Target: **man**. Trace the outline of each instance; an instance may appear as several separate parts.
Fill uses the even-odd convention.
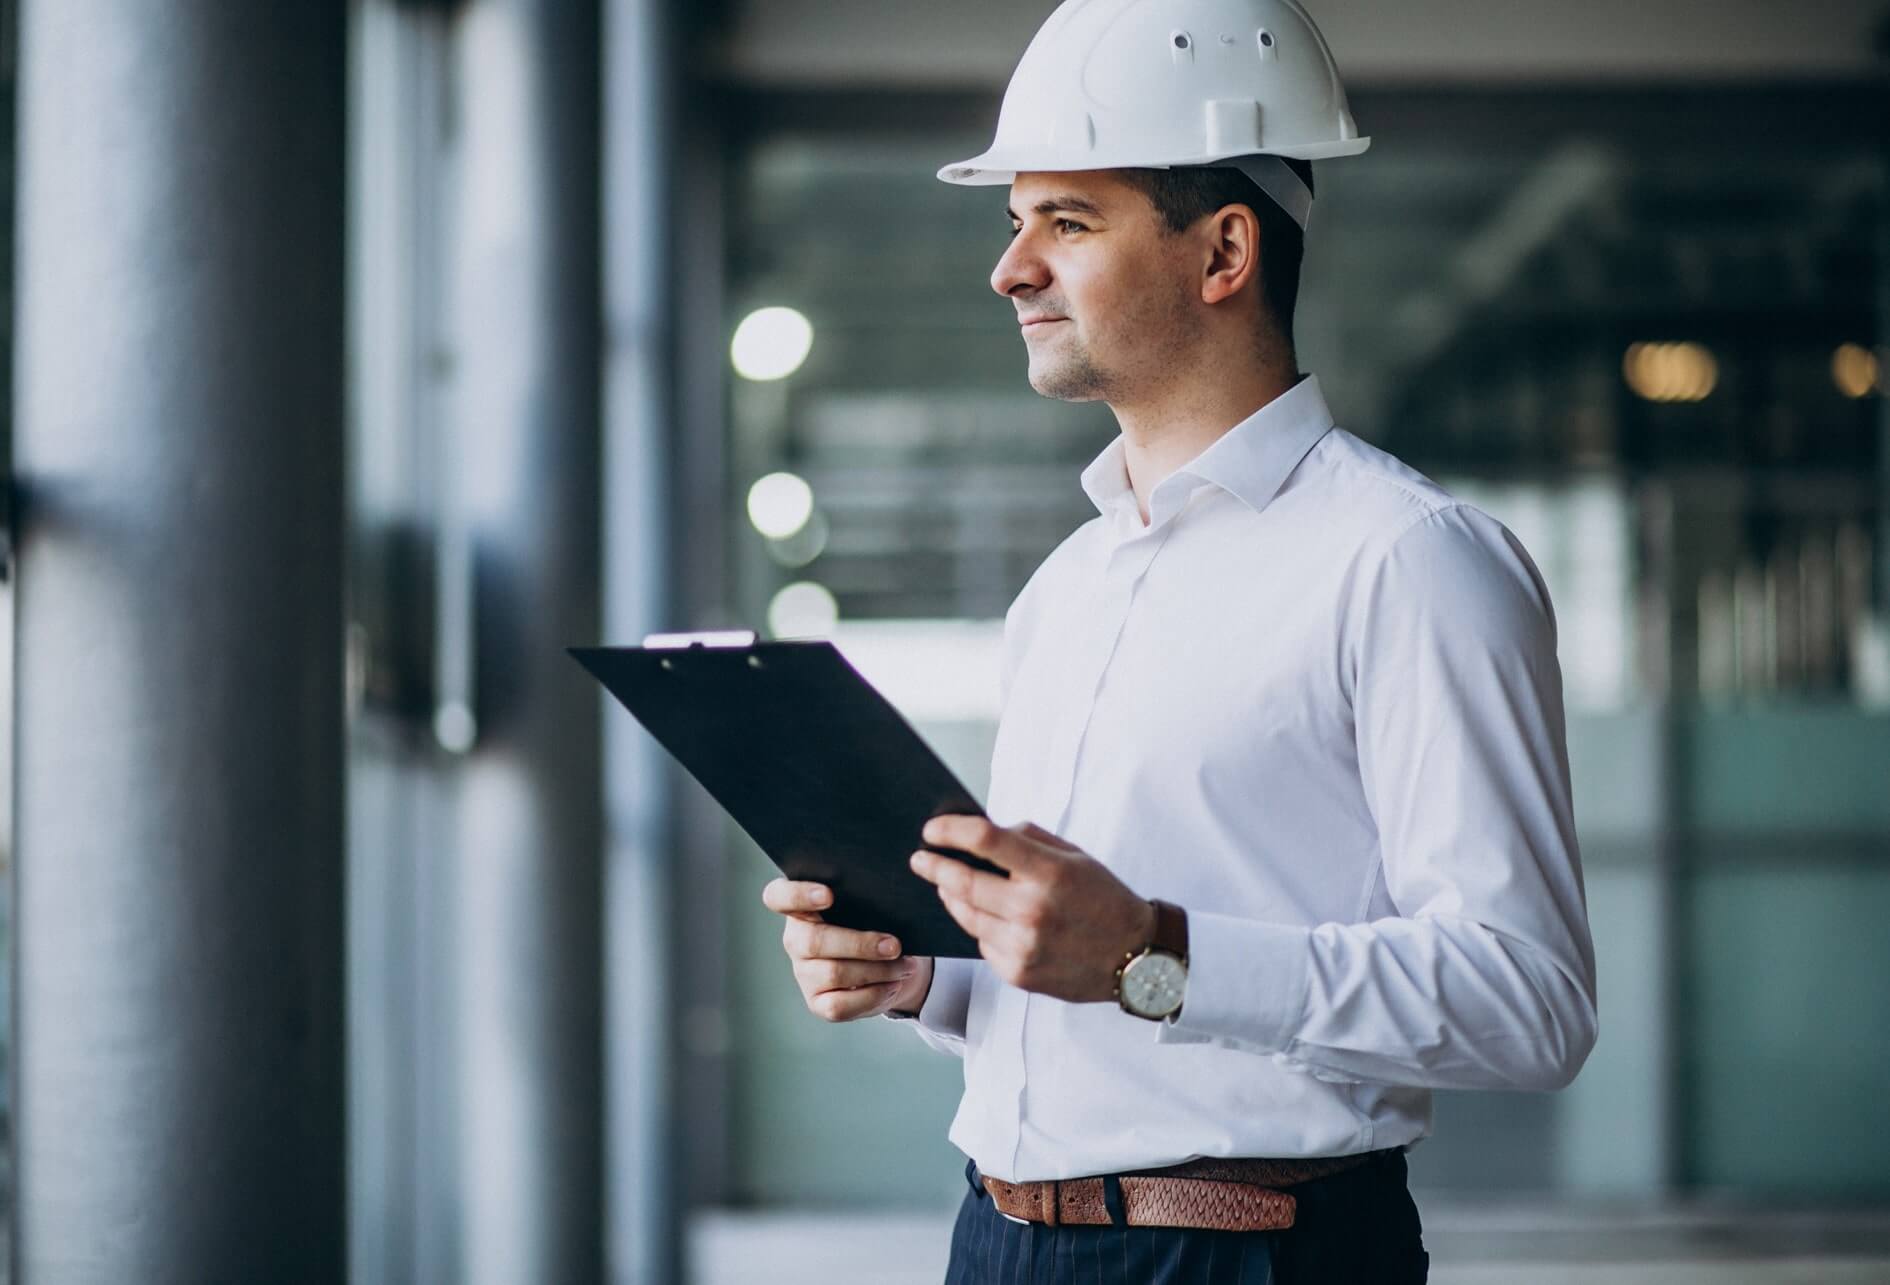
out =
[[[1572,1079],[1595,1040],[1594,964],[1572,818],[1553,612],[1537,570],[1509,531],[1334,424],[1316,379],[1299,373],[1290,328],[1314,159],[1362,151],[1323,39],[1293,0],[1069,0],[1052,15],[1016,70],[992,151],[940,173],[952,182],[1010,182],[1011,241],[991,283],[1017,310],[1033,388],[1049,397],[1108,402],[1122,432],[1081,475],[1098,513],[1049,556],[1009,609],[988,820],[945,815],[924,827],[927,848],[975,853],[1009,872],[1001,878],[922,848],[910,862],[980,947],[980,960],[900,958],[898,943],[820,922],[825,888],[776,879],[764,890],[810,1010],[831,1022],[885,1014],[965,1062],[965,1092],[949,1136],[970,1158],[947,1281],[1118,1279],[1133,1281],[1422,1282],[1428,1270],[1402,1152],[1428,1133],[1433,1088],[1556,1089]]]

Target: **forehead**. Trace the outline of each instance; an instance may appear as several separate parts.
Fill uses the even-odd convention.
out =
[[[1139,189],[1109,170],[1074,172],[1024,172],[1016,175],[1010,187],[1009,210],[1019,215],[1034,209],[1051,207],[1093,212],[1108,217],[1129,216],[1148,206]]]

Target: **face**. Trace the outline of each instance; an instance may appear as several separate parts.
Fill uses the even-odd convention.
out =
[[[990,278],[993,289],[1014,303],[1029,359],[1029,382],[1039,394],[1068,401],[1104,400],[1123,405],[1151,396],[1176,368],[1175,355],[1193,341],[1202,328],[1190,238],[1169,236],[1145,194],[1105,171],[1075,173],[1020,173],[1012,184],[1008,213],[1014,236]]]

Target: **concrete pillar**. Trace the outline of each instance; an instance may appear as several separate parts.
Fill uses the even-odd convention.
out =
[[[21,496],[16,646],[17,1120],[14,1280],[67,1282],[334,1281],[345,1273],[343,997],[343,300],[345,5],[29,0],[20,7],[16,464]]]
[[[598,692],[564,648],[600,637],[600,27],[596,0],[473,0],[455,19],[453,243],[448,303],[455,379],[446,450],[457,467],[441,566],[451,576],[456,526],[463,533],[473,573],[471,675],[478,734],[458,780],[457,868],[452,891],[460,1199],[460,1280],[504,1285],[591,1281],[604,1277],[603,954],[603,839]]]

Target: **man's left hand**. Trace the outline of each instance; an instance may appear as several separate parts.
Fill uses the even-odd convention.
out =
[[[976,869],[954,858],[922,850],[912,853],[911,868],[934,885],[949,914],[979,943],[980,952],[1005,983],[1072,1002],[1112,1001],[1115,997],[1115,969],[1154,938],[1156,918],[1154,904],[1138,896],[1098,860],[1031,822],[1004,828],[981,816],[943,815],[929,820],[921,833],[924,842],[978,856],[1009,872],[1009,879]]]

